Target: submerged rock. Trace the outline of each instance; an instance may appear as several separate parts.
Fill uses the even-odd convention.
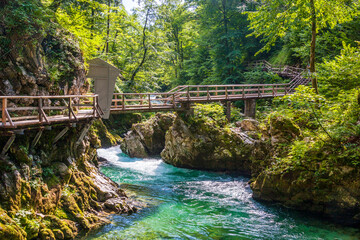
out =
[[[124,138],[121,144],[121,148],[123,152],[127,154],[131,157],[145,158],[149,156],[159,155],[164,148],[165,144],[165,135],[168,130],[172,125],[175,119],[175,115],[171,113],[162,114],[158,113],[155,116],[144,122],[133,125],[131,131],[128,132]]]

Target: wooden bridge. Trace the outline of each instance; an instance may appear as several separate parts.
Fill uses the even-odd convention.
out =
[[[297,86],[310,83],[310,79],[305,76],[304,69],[296,68],[288,66],[273,66],[267,62],[263,61],[253,63],[253,66],[257,66],[291,79],[290,83],[280,84],[252,84],[244,85],[240,84],[230,85],[191,85],[179,86],[167,92],[161,93],[114,93],[110,111],[113,114],[136,112],[181,111],[188,110],[193,103],[220,102],[226,103],[228,111],[230,108],[230,103],[233,101],[245,100],[245,115],[254,115],[256,99],[272,98],[291,94]],[[1,102],[1,119],[0,130],[7,131],[64,123],[71,124],[82,121],[88,121],[92,119],[100,118],[104,114],[99,106],[98,96],[94,94],[92,95],[41,96],[0,96]]]

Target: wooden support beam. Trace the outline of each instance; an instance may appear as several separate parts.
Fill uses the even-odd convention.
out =
[[[35,147],[38,143],[43,133],[44,129],[40,129],[36,135],[34,139],[31,144],[31,149],[34,149]]]
[[[70,127],[65,127],[55,138],[53,142],[53,144],[55,144],[68,132],[69,128]]]
[[[9,121],[11,127],[15,127],[15,126],[7,109],[5,109],[5,112],[6,116]]]
[[[2,156],[5,156],[6,152],[8,151],[15,140],[16,136],[14,133],[8,140],[3,149],[0,155],[0,156],[4,157]]]
[[[256,114],[256,99],[247,99],[245,100],[245,104],[244,115],[247,117],[254,118],[255,120]]]
[[[79,137],[76,143],[75,144],[76,146],[80,144],[83,140],[85,136],[89,130],[92,124],[92,122],[91,122],[87,124],[86,124],[84,128],[83,128]]]

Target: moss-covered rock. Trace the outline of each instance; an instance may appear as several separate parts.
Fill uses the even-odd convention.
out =
[[[206,121],[199,121],[191,119],[187,121],[183,120],[181,117],[177,117],[173,125],[166,134],[165,147],[161,154],[164,161],[175,166],[205,170],[220,171],[229,171],[240,172],[249,176],[252,171],[252,162],[259,157],[265,159],[268,151],[266,144],[261,145],[260,142],[250,137],[244,132],[237,128],[232,129],[225,127],[221,127],[213,123]]]
[[[8,215],[5,210],[4,210],[0,208],[0,239],[15,240],[25,240],[27,236],[27,233],[10,217]]]
[[[265,171],[261,173],[251,185],[253,192],[253,197],[258,200],[270,202],[277,202],[289,207],[315,213],[329,218],[338,223],[349,225],[359,226],[360,222],[360,192],[357,190],[360,189],[360,172],[355,169],[343,171],[344,167],[338,166],[319,177],[316,171],[309,171],[305,169],[301,170],[289,170],[285,172],[279,172]]]
[[[123,152],[127,154],[131,157],[140,157],[144,158],[150,156],[159,155],[164,148],[165,142],[165,135],[168,130],[172,125],[176,115],[170,113],[162,114],[158,113],[153,117],[146,121],[138,124],[133,124],[131,131],[128,132],[121,144],[121,148]]]
[[[104,123],[103,120],[100,119],[95,121],[91,127],[91,130],[90,130],[92,134],[91,139],[92,137],[92,144],[96,147],[101,147],[105,148],[113,146],[118,145],[122,140],[120,136],[116,134],[112,134],[108,129]],[[98,139],[99,140],[101,141],[99,143]]]
[[[290,119],[280,115],[276,115],[274,114],[269,116],[269,133],[271,137],[271,141],[273,145],[275,145],[281,143],[289,143],[302,135],[299,127]]]
[[[92,133],[88,134],[80,144],[76,144],[79,134],[86,125],[78,124],[76,128],[71,128],[67,135],[58,141],[54,146],[53,142],[54,137],[64,128],[53,126],[52,131],[45,131],[38,144],[31,152],[32,159],[31,163],[18,160],[16,152],[12,152],[1,160],[7,167],[0,170],[0,205],[7,217],[2,218],[8,223],[6,228],[0,228],[0,236],[18,236],[13,239],[74,239],[77,235],[83,234],[110,222],[104,217],[111,213],[133,213],[135,209],[119,186],[101,174],[95,165],[96,151],[90,142]],[[23,135],[19,135],[14,142],[14,146],[27,146],[36,135],[37,130],[29,130]],[[116,212],[109,202],[105,203],[110,197],[117,207]],[[0,137],[0,142],[6,142],[6,137]],[[16,149],[23,153],[25,152],[20,148]],[[0,221],[1,224],[7,224]]]

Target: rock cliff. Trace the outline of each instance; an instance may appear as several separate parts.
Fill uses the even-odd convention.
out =
[[[90,131],[83,141],[78,141],[79,135],[86,124],[78,124],[77,128],[72,128],[62,139],[54,143],[55,137],[64,127],[56,127],[48,131],[44,130],[43,134],[38,144],[33,148],[32,142],[38,130],[31,130],[25,131],[25,135],[18,135],[7,156],[1,158],[0,181],[0,209],[2,216],[0,223],[0,238],[17,239],[31,239],[35,238],[48,239],[72,239],[79,234],[83,234],[109,222],[105,216],[110,213],[130,213],[137,211],[128,200],[124,192],[113,182],[108,178],[100,173],[97,167],[97,158],[95,146],[100,142],[94,131]],[[2,136],[0,140],[2,146],[8,137]]]

